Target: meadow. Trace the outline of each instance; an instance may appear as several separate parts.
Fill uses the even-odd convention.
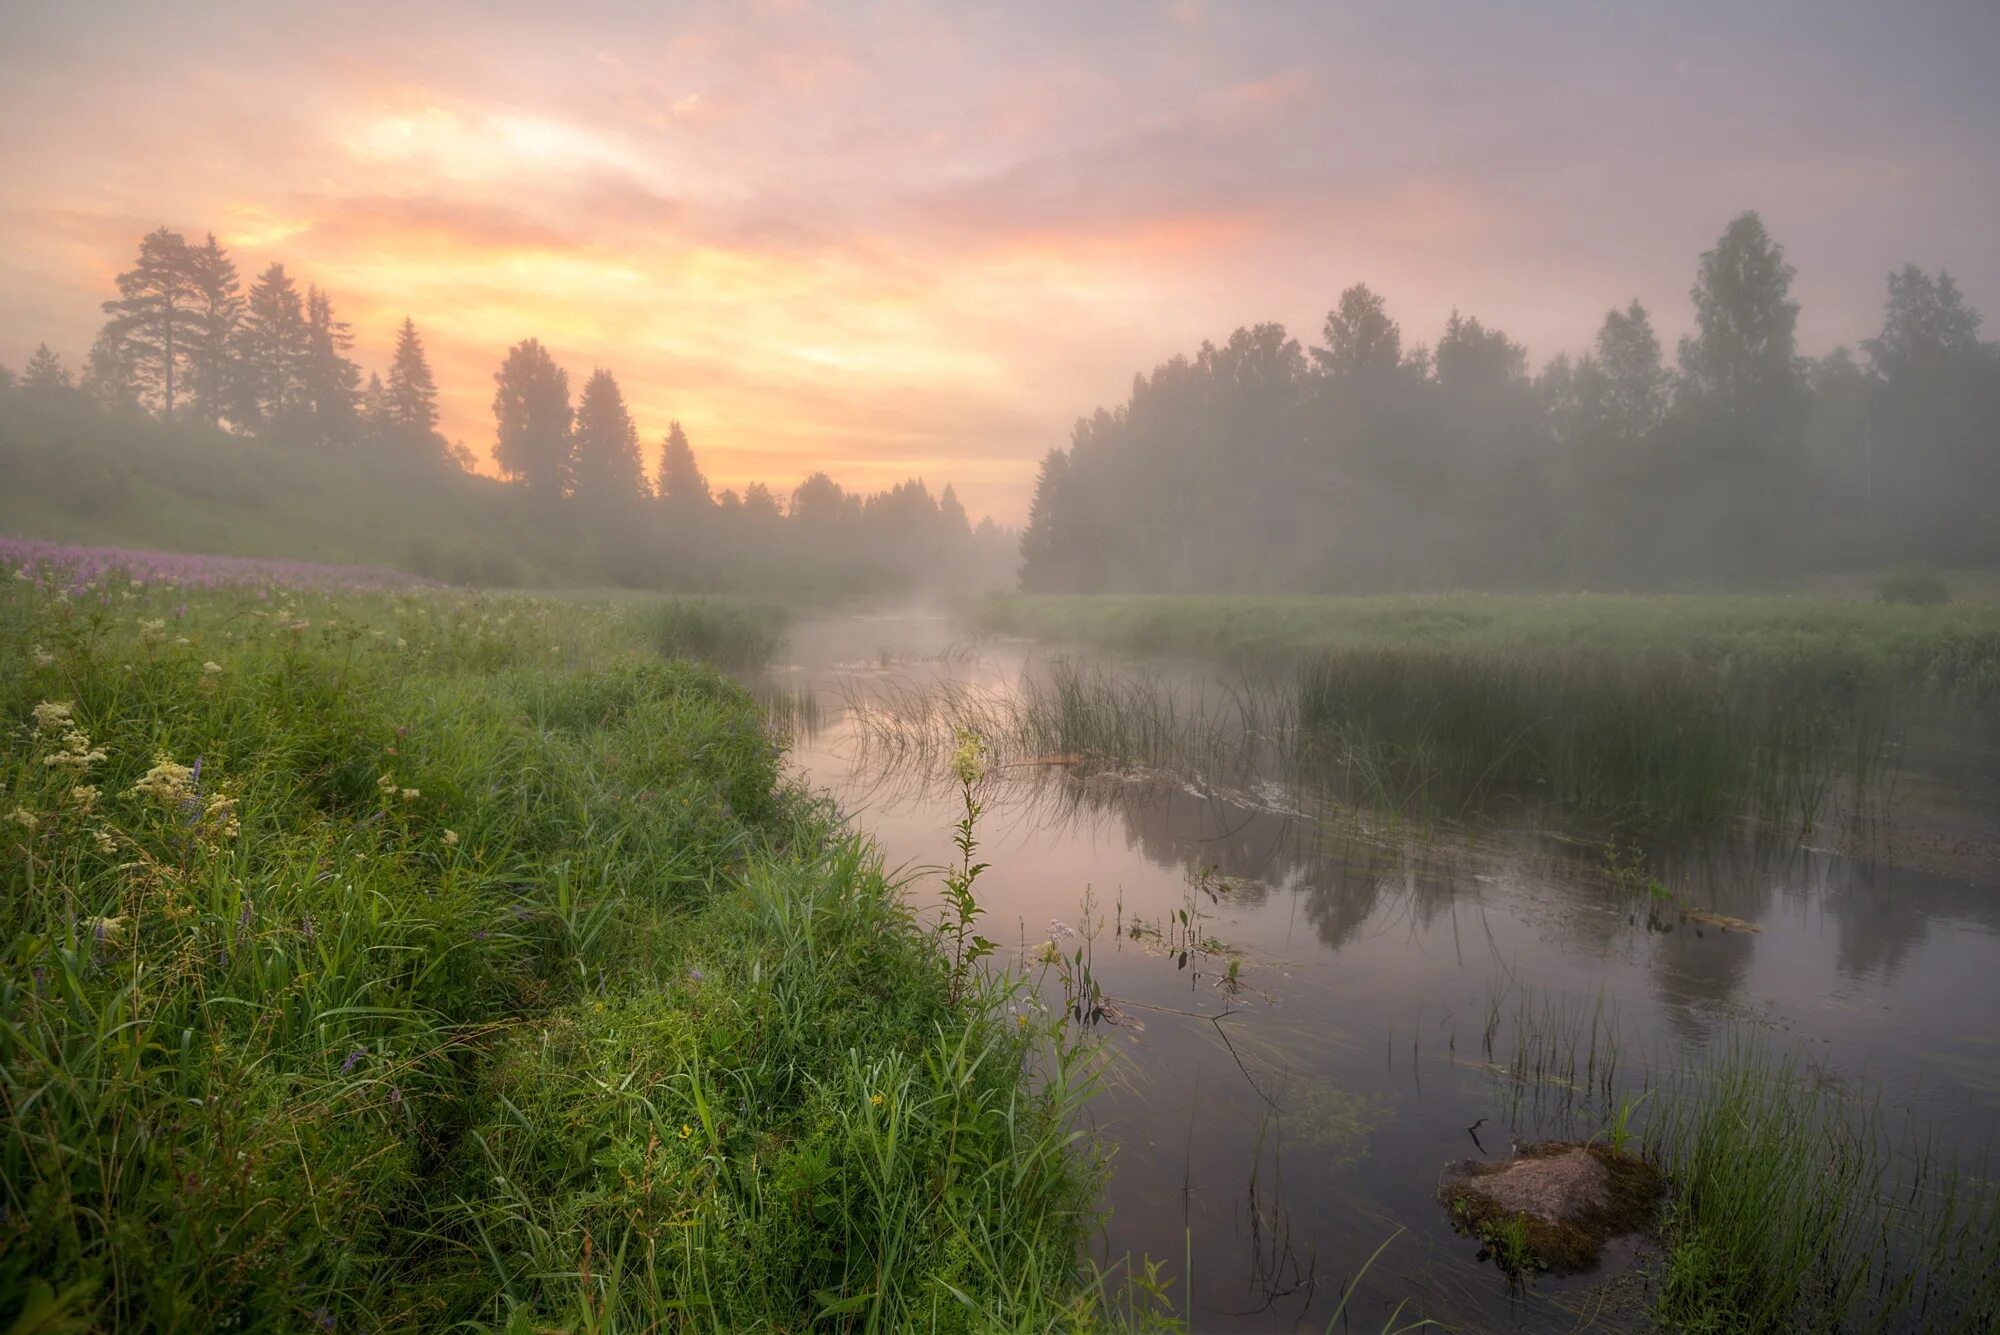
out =
[[[1101,1160],[1071,1121],[1090,1079],[1076,1048],[1042,1020],[1008,1014],[1009,979],[953,966],[859,832],[781,779],[780,748],[748,694],[708,666],[661,651],[690,643],[753,653],[769,621],[712,604],[562,601],[187,585],[30,568],[0,584],[0,940],[0,1315],[17,1329],[579,1330],[978,1329],[1091,1325],[1104,1288],[1081,1258]]]
[[[1570,812],[1660,824],[1708,821],[1752,813],[1774,821],[1812,823],[1831,794],[1866,790],[1898,748],[2000,736],[2000,605],[1903,606],[1829,596],[1435,595],[1370,598],[993,597],[973,613],[980,628],[1130,655],[1217,663],[1266,686],[1287,726],[1291,753],[1320,786],[1375,803],[1458,816],[1497,802],[1555,804]],[[1098,722],[1079,734],[1119,731]]]

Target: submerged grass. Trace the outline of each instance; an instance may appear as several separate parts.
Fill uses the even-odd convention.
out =
[[[0,1321],[39,1328],[640,1330],[1041,1328],[1109,1313],[1117,1297],[1078,1260],[1094,1212],[1095,1156],[1072,1128],[1090,1076],[1053,1030],[1003,1023],[1004,982],[972,989],[956,1004],[937,946],[912,920],[868,843],[779,781],[778,752],[748,695],[707,667],[657,656],[667,640],[749,646],[753,636],[644,606],[137,587],[112,575],[80,588],[24,577],[0,592],[0,1215]]]
[[[1635,1062],[1615,1013],[1595,1003],[1525,989],[1490,999],[1484,1045],[1489,1071],[1510,1086],[1510,1126],[1553,1124],[1566,1134],[1595,1123],[1589,1142],[1616,1150],[1632,1144],[1667,1177],[1667,1194],[1659,1228],[1665,1256],[1651,1268],[1654,1321],[1671,1332],[1987,1331],[2000,1319],[2000,1190],[1986,1162],[1961,1162],[1906,1127],[1887,1126],[1873,1097],[1853,1093],[1818,1067],[1753,1030],[1731,1029],[1699,1055],[1675,1055],[1648,1067]]]

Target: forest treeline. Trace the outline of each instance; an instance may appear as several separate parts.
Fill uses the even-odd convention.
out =
[[[535,337],[513,345],[494,374],[494,480],[473,475],[474,454],[440,434],[437,385],[416,323],[404,318],[386,374],[367,375],[350,355],[354,336],[325,291],[272,262],[245,289],[232,258],[212,233],[197,245],[162,227],[148,234],[103,308],[107,318],[79,375],[43,344],[17,375],[0,366],[0,442],[16,484],[35,489],[53,509],[93,516],[112,529],[120,507],[144,505],[155,488],[255,499],[270,490],[253,477],[203,478],[203,471],[240,474],[246,458],[278,475],[302,476],[275,452],[310,454],[313,479],[333,478],[339,504],[362,510],[430,491],[486,537],[469,541],[418,525],[373,554],[379,562],[468,583],[599,581],[650,587],[806,587],[880,589],[989,583],[1010,579],[1015,538],[986,518],[975,528],[950,484],[935,496],[920,478],[869,495],[851,491],[817,471],[786,495],[755,481],[742,490],[713,491],[678,420],[647,450],[614,373],[597,367],[573,394],[570,374]],[[539,541],[522,544],[508,534],[532,526]],[[523,550],[558,551],[549,561],[524,560]],[[261,460],[244,453],[252,442],[273,447]]]
[[[1362,284],[1346,290],[1326,319],[1320,344],[1304,350],[1279,324],[1259,324],[1136,377],[1128,402],[1078,421],[1070,445],[1045,456],[1022,546],[1022,585],[1032,591],[1351,590],[1494,586],[1675,587],[1906,563],[1962,567],[2000,564],[2000,348],[1979,338],[1980,319],[1949,276],[1909,266],[1890,276],[1881,334],[1817,359],[1798,354],[1792,268],[1755,213],[1743,214],[1700,259],[1692,291],[1696,327],[1669,366],[1648,311],[1636,301],[1607,313],[1588,353],[1558,356],[1533,375],[1523,346],[1474,317],[1453,312],[1436,347],[1406,345],[1382,298]]]

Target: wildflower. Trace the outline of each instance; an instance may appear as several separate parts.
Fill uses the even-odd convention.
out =
[[[1059,940],[1066,939],[1075,935],[1075,929],[1058,919],[1051,919],[1049,925],[1052,939]]]
[[[365,1050],[357,1049],[350,1052],[342,1063],[340,1070],[343,1075],[350,1073],[354,1067],[365,1054]]]
[[[459,841],[459,836],[455,831],[447,829],[442,832],[441,840],[442,844],[447,848],[456,846]]]
[[[8,820],[32,832],[39,826],[39,820],[35,813],[24,807],[18,806],[10,813]]]
[[[87,814],[94,806],[100,795],[100,789],[94,786],[78,785],[71,789],[71,799],[78,807],[80,812]]]
[[[104,750],[92,748],[88,735],[71,725],[61,736],[61,748],[45,756],[43,762],[46,768],[71,771],[80,776],[92,766],[106,758]]]
[[[43,701],[34,707],[35,730],[38,734],[51,733],[71,727],[71,714],[74,707],[72,703]]]
[[[679,1136],[681,1140],[687,1140],[691,1138],[692,1134],[692,1127],[684,1122],[680,1129]]]
[[[45,668],[53,665],[56,661],[55,655],[44,649],[39,643],[32,647],[31,654],[35,667]]]
[[[195,794],[195,769],[174,762],[166,753],[159,753],[153,766],[132,789],[132,793],[154,796],[163,803],[178,804],[191,800]]]
[[[377,787],[386,794],[396,791],[399,786],[395,776],[386,772],[378,776]]]
[[[884,1102],[884,1096],[879,1093],[870,1094],[870,1105],[876,1107],[881,1107]]]
[[[114,946],[123,944],[128,924],[127,919],[123,917],[100,917],[89,918],[84,924],[86,929],[100,945]]]
[[[976,783],[984,776],[986,770],[987,748],[983,739],[976,731],[961,728],[957,732],[958,745],[953,757],[953,766],[962,784],[969,785]]]
[[[91,831],[91,837],[96,850],[103,856],[111,856],[115,854],[118,848],[117,839],[107,830],[99,826]]]
[[[415,788],[403,788],[401,791],[401,797],[403,801],[408,802],[416,799],[421,796],[421,791]]]
[[[234,839],[240,835],[240,822],[236,812],[234,799],[218,792],[210,797],[200,816],[200,822],[210,832],[226,839]]]
[[[205,676],[211,676],[219,674],[224,670],[221,664],[211,660],[203,663],[203,672]]]
[[[689,980],[697,984],[701,983],[705,977],[700,967],[689,968],[688,975]]]
[[[165,640],[165,620],[162,618],[142,619],[138,622],[140,644],[150,647],[158,644]]]

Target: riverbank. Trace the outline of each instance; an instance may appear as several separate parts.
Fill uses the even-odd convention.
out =
[[[1,1309],[69,1327],[753,1329],[838,1320],[876,1328],[1042,1327],[1092,1299],[1080,1244],[1095,1215],[1096,1156],[1070,1130],[1084,1078],[1054,1027],[1008,1015],[1002,984],[955,993],[946,960],[906,909],[871,843],[782,778],[779,752],[748,694],[704,665],[660,655],[677,644],[753,648],[765,623],[658,605],[137,585],[114,573],[81,583],[31,573],[0,588],[0,710],[9,732],[0,771],[0,1004]]]

